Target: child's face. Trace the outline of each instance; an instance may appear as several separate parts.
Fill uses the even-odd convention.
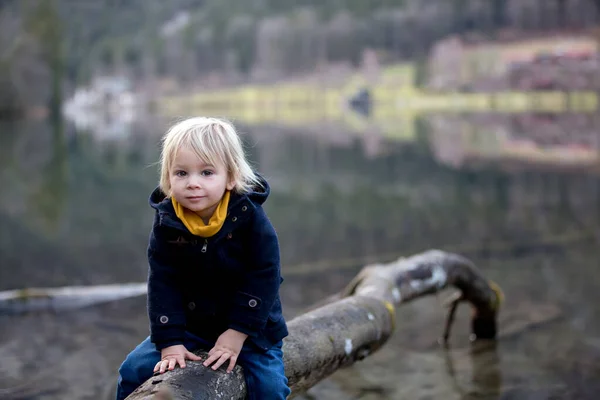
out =
[[[226,189],[231,191],[234,186],[234,182],[228,177],[227,168],[223,165],[213,165],[207,164],[200,159],[194,152],[187,148],[181,148],[177,153],[169,173],[169,177],[171,189],[171,196],[180,204],[184,207],[195,212],[206,221],[212,216],[224,194]]]

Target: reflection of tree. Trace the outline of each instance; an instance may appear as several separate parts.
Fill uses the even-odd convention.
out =
[[[49,232],[56,230],[65,204],[68,181],[68,159],[66,139],[62,120],[51,125],[37,121],[22,121],[2,124],[2,141],[0,149],[0,170],[3,175],[3,187],[9,187],[13,199],[18,199],[16,206],[6,206],[8,210],[21,208],[21,204],[26,205],[27,221],[41,221]]]
[[[57,229],[66,206],[67,194],[69,184],[68,179],[68,159],[67,146],[63,121],[57,118],[52,125],[51,130],[52,137],[51,152],[48,162],[42,170],[41,175],[41,180],[37,189],[31,191],[30,198],[28,203],[32,205],[28,208],[37,214],[46,222],[48,229],[53,230]]]
[[[25,24],[28,30],[36,39],[41,50],[41,58],[44,64],[48,67],[50,74],[50,97],[48,103],[52,118],[58,118],[61,112],[62,94],[63,77],[65,70],[63,36],[63,25],[58,10],[59,5],[56,0],[42,0],[34,3],[32,8],[25,18]]]
[[[0,197],[1,217],[0,244],[0,280],[3,289],[19,287],[26,285],[44,284],[48,285],[66,283],[62,274],[56,274],[60,270],[70,270],[76,264],[52,241],[58,234],[59,224],[65,216],[64,211],[68,183],[67,156],[64,133],[61,125],[50,129],[46,124],[32,121],[20,121],[2,126],[0,153],[0,184],[9,195]]]
[[[9,165],[14,164],[13,149],[17,142],[16,123],[11,121],[0,120],[0,174],[4,173],[9,170]]]
[[[0,241],[0,265],[11,267],[16,271],[7,283],[15,286],[30,285],[60,285],[78,283],[97,283],[143,279],[146,269],[145,250],[152,217],[146,198],[157,183],[156,167],[148,168],[150,159],[155,161],[158,155],[154,137],[134,137],[131,143],[102,144],[81,133],[67,138],[66,127],[59,123],[51,127],[43,123],[22,122],[15,131],[15,145],[2,149],[1,154],[6,149],[10,156],[2,159],[1,184],[10,195],[0,199],[0,205],[4,213]],[[2,144],[9,143],[8,134]]]

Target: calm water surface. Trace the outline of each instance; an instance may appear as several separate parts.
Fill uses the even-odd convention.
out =
[[[396,333],[379,353],[336,374],[310,391],[305,399],[596,399],[600,389],[600,250],[599,125],[595,116],[540,116],[434,117],[418,122],[417,136],[399,141],[373,131],[357,133],[329,125],[302,128],[242,127],[254,165],[269,179],[273,191],[265,206],[280,236],[285,282],[281,289],[287,318],[292,318],[317,301],[341,289],[366,263],[393,259],[435,247],[465,254],[504,289],[506,300],[500,318],[501,335],[495,347],[469,345],[469,309],[460,310],[449,351],[435,344],[444,324],[443,296],[425,298],[399,308]],[[78,131],[67,124],[56,128],[42,122],[2,123],[0,132],[0,290],[25,287],[134,282],[146,280],[145,251],[153,214],[146,201],[157,180],[157,143],[166,124],[153,121],[120,136]],[[13,316],[0,315],[0,399],[108,399],[112,394],[118,364],[148,332],[144,298],[136,298],[74,311]]]

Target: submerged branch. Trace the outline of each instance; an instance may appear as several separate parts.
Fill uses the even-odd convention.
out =
[[[101,285],[95,286],[79,286],[52,288],[31,288],[11,290],[0,292],[0,314],[18,314],[35,311],[58,311],[79,308],[88,306],[142,295],[147,292],[147,283],[129,283],[127,284]]]

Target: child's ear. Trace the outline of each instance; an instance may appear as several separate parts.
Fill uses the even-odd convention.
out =
[[[227,190],[231,191],[232,190],[235,188],[235,180],[232,178],[231,177],[229,181],[228,181],[226,186]]]

